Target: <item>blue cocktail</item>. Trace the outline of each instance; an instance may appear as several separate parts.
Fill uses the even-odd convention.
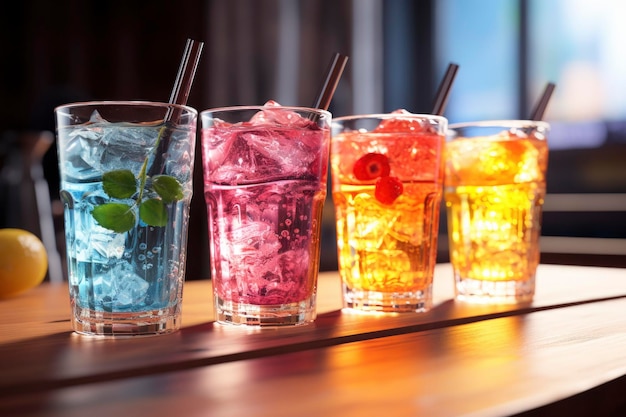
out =
[[[197,112],[192,108],[167,104],[140,102],[95,102],[66,105],[56,109],[58,147],[61,178],[61,197],[64,204],[68,273],[73,329],[79,333],[114,335],[154,334],[170,332],[179,329],[184,275],[189,206],[191,198]]]

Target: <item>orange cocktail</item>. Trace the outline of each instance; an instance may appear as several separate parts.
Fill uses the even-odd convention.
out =
[[[454,271],[457,297],[468,300],[491,302],[518,302],[533,299],[535,284],[535,273],[539,260],[539,242],[542,207],[546,190],[546,174],[548,150],[546,137],[549,126],[545,122],[522,121],[494,121],[450,125],[450,141],[446,144],[445,187],[444,194],[447,210],[450,256]]]
[[[331,147],[332,191],[336,215],[339,269],[344,289],[344,306],[369,311],[426,311],[431,307],[433,274],[437,251],[437,239],[443,178],[442,156],[447,120],[440,116],[414,115],[403,111],[389,114],[341,117],[334,119]]]

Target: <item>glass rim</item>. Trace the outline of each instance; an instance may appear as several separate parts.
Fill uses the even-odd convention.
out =
[[[549,129],[550,125],[548,122],[523,119],[504,119],[500,120],[495,120],[473,121],[448,124],[448,130],[456,130],[462,128],[493,127],[506,127],[513,128],[536,127],[541,127],[545,129]]]
[[[178,108],[193,114],[197,115],[198,111],[191,106],[157,101],[141,100],[95,100],[93,101],[84,101],[68,103],[57,106],[54,108],[54,112],[61,112],[65,109],[84,107],[107,106],[139,106],[168,108]]]
[[[401,114],[403,113],[373,113],[371,114],[367,114],[351,115],[335,117],[333,118],[333,122],[350,121],[362,119],[390,119],[402,117],[404,118],[436,120],[440,122],[445,122],[449,124],[447,117],[436,115],[431,114],[419,113],[415,114],[411,113]]]
[[[327,110],[309,107],[301,106],[278,106],[256,105],[243,105],[239,106],[231,106],[211,108],[200,111],[200,115],[214,113],[226,112],[260,110],[266,109],[287,110],[305,112],[323,114],[330,118],[332,118],[331,112]]]

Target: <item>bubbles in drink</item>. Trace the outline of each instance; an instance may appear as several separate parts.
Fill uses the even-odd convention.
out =
[[[62,155],[62,193],[66,207],[66,220],[71,288],[79,288],[72,295],[81,307],[107,312],[125,312],[167,308],[173,301],[169,291],[176,292],[182,278],[178,263],[179,256],[184,256],[185,247],[178,233],[165,227],[151,227],[138,220],[135,227],[123,234],[101,227],[92,215],[93,208],[112,202],[111,198],[102,188],[101,173],[119,169],[129,170],[138,178],[146,158],[153,149],[157,139],[162,132],[162,124],[132,125],[125,123],[108,123],[95,113],[88,124],[60,129],[59,138]],[[186,194],[190,195],[193,149],[186,130],[179,130],[168,131],[169,146],[165,149],[167,161],[163,173],[174,176],[182,184]],[[170,223],[180,223],[179,227],[186,228],[188,201],[180,200],[165,206]],[[115,202],[127,204],[131,210],[136,210],[137,201],[133,198],[119,199]]]
[[[345,285],[346,303],[351,306],[362,304],[367,309],[392,311],[400,305],[410,311],[421,301],[392,301],[396,295],[415,294],[427,290],[432,283],[442,182],[442,150],[444,140],[440,126],[422,117],[416,117],[405,110],[398,110],[390,118],[366,117],[353,120],[347,119],[341,121],[342,131],[337,133],[332,142],[331,163],[333,171],[333,197],[336,211],[340,274]]]
[[[495,135],[455,139],[446,145],[447,154],[445,198],[447,207],[450,238],[450,254],[457,274],[464,279],[495,281],[524,281],[533,276],[537,264],[542,200],[545,194],[545,173],[548,149],[544,136],[536,131],[526,132],[520,129],[503,130]]]
[[[327,156],[322,150],[327,149],[330,133],[327,129],[320,129],[314,121],[281,107],[276,102],[268,102],[264,108],[250,116],[249,120],[229,123],[216,117],[211,126],[203,129],[204,164],[207,175],[205,179],[205,191],[210,222],[212,263],[215,267],[214,286],[221,299],[251,305],[269,305],[300,302],[312,297],[318,262],[311,261],[310,256],[319,257],[318,223],[326,192],[325,187]]]

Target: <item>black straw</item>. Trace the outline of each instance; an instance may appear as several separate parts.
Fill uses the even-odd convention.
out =
[[[176,79],[170,96],[169,103],[181,105],[186,105],[191,89],[203,47],[203,42],[199,42],[188,38],[186,44],[183,54]],[[167,119],[176,121],[178,114],[175,115],[168,115]]]
[[[556,86],[553,82],[549,82],[546,86],[540,98],[535,107],[531,112],[530,116],[530,120],[537,121],[542,121],[543,117],[550,99]]]
[[[449,96],[450,91],[458,70],[459,69],[459,65],[452,63],[450,63],[439,87],[435,97],[435,103],[433,107],[432,114],[442,116],[445,110]]]
[[[188,38],[186,44],[178,72],[169,100],[169,104],[186,105],[191,89],[203,46],[203,42],[199,42]],[[161,134],[157,149],[155,149],[155,157],[150,169],[150,175],[154,175],[159,168],[164,169],[163,164],[164,152],[169,146],[169,138],[170,132],[165,129]],[[176,124],[181,114],[182,109],[176,107],[169,110],[165,117],[164,122],[170,122]]]
[[[328,66],[321,86],[318,95],[313,103],[312,107],[318,109],[328,110],[333,96],[342,74],[348,60],[347,56],[335,52]]]

